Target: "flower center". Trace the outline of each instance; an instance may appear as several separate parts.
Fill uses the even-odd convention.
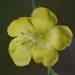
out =
[[[28,38],[32,41],[32,44],[35,44],[36,45],[37,44],[43,45],[44,41],[42,37],[42,33],[36,32],[35,34],[26,33],[26,32],[23,33],[22,31],[22,35],[23,35]],[[31,43],[31,42],[30,43]]]
[[[42,38],[42,34],[38,32],[36,32],[35,35],[35,37]]]

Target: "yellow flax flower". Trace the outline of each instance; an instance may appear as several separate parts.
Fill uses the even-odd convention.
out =
[[[9,36],[14,37],[16,37],[10,42],[9,49],[9,53],[12,59],[17,66],[24,66],[29,64],[31,60],[32,57],[33,59],[36,63],[42,63],[44,66],[49,67],[47,66],[52,66],[57,62],[59,55],[58,56],[58,51],[62,51],[64,49],[69,46],[72,40],[72,33],[68,26],[62,25],[64,26],[60,25],[57,25],[57,18],[54,13],[49,10],[49,9],[43,7],[39,7],[35,9],[34,10],[31,15],[31,17],[21,17],[11,22],[11,23],[8,27],[7,31]]]

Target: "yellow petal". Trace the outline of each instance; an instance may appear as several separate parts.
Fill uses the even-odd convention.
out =
[[[46,51],[43,57],[43,62],[42,60],[43,65],[47,67],[52,66],[54,66],[57,61],[58,61],[58,57],[59,57],[58,53],[55,49],[51,48],[50,50]]]
[[[54,13],[52,13],[49,9],[42,7],[38,7],[40,8],[37,8],[32,12],[31,19],[32,22],[37,31],[42,32],[46,31],[47,29],[57,24],[58,20],[57,22],[57,18]]]
[[[12,21],[8,27],[7,31],[9,35],[13,37],[18,36],[20,36],[22,31],[23,32],[33,33],[34,31],[33,27],[30,22],[30,18],[28,17],[20,17],[20,18],[13,21]]]
[[[33,47],[32,54],[33,58],[36,63],[43,63],[44,66],[49,67],[47,66],[52,66],[57,62],[58,58],[58,52],[51,47],[49,46],[50,47],[46,46],[42,46],[39,44],[37,44],[37,45]]]
[[[41,46],[37,44],[36,46],[33,46],[32,51],[32,56],[35,62],[37,63],[41,63],[42,61],[42,56],[44,52],[44,47]]]
[[[47,45],[48,44],[50,43],[52,46],[53,47],[57,50],[61,51],[62,50],[69,46],[72,40],[72,35],[73,37],[71,30],[70,31],[69,27],[65,26],[57,26],[53,27],[52,29],[49,29],[51,30],[47,32],[44,38],[46,38],[46,41],[48,41]]]
[[[24,37],[25,38],[21,37],[16,37],[16,38],[12,40],[9,46],[9,53],[11,57],[15,64],[15,65],[20,66],[24,66],[29,64],[31,59],[31,54],[30,47],[28,42],[30,41]]]

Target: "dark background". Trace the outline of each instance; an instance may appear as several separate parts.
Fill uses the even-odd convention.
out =
[[[47,75],[47,68],[46,68],[42,65],[41,64],[37,64],[32,60],[30,64],[27,66],[23,67],[19,67],[15,66],[9,55],[8,51],[8,47],[9,43],[12,38],[9,37],[7,33],[7,28],[11,21],[19,17],[26,16],[30,16],[33,10],[31,0],[0,0],[0,75]],[[68,26],[69,26],[73,33],[75,35],[75,1],[73,0],[35,0],[35,5],[36,7],[40,7],[41,6],[46,7],[48,8],[56,14],[58,18],[59,22],[58,24],[64,24]],[[70,47],[67,48],[63,51],[59,53],[60,55],[59,60],[55,65],[53,68],[59,75],[75,75],[75,36],[74,37],[73,35],[73,40]]]

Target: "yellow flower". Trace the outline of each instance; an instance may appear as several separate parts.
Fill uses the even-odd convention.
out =
[[[29,64],[31,60],[32,57],[33,59],[36,63],[42,63],[44,66],[49,67],[47,66],[52,66],[57,62],[59,55],[58,56],[58,51],[62,51],[64,49],[69,46],[72,40],[72,33],[68,26],[62,25],[64,26],[60,25],[56,25],[58,21],[57,22],[57,18],[54,13],[52,13],[49,9],[42,7],[38,7],[40,8],[37,8],[32,12],[31,17],[20,17],[20,18],[13,21],[12,21],[7,30],[8,34],[12,37],[16,37],[10,42],[9,49],[9,53],[12,59],[17,66],[24,66]]]

